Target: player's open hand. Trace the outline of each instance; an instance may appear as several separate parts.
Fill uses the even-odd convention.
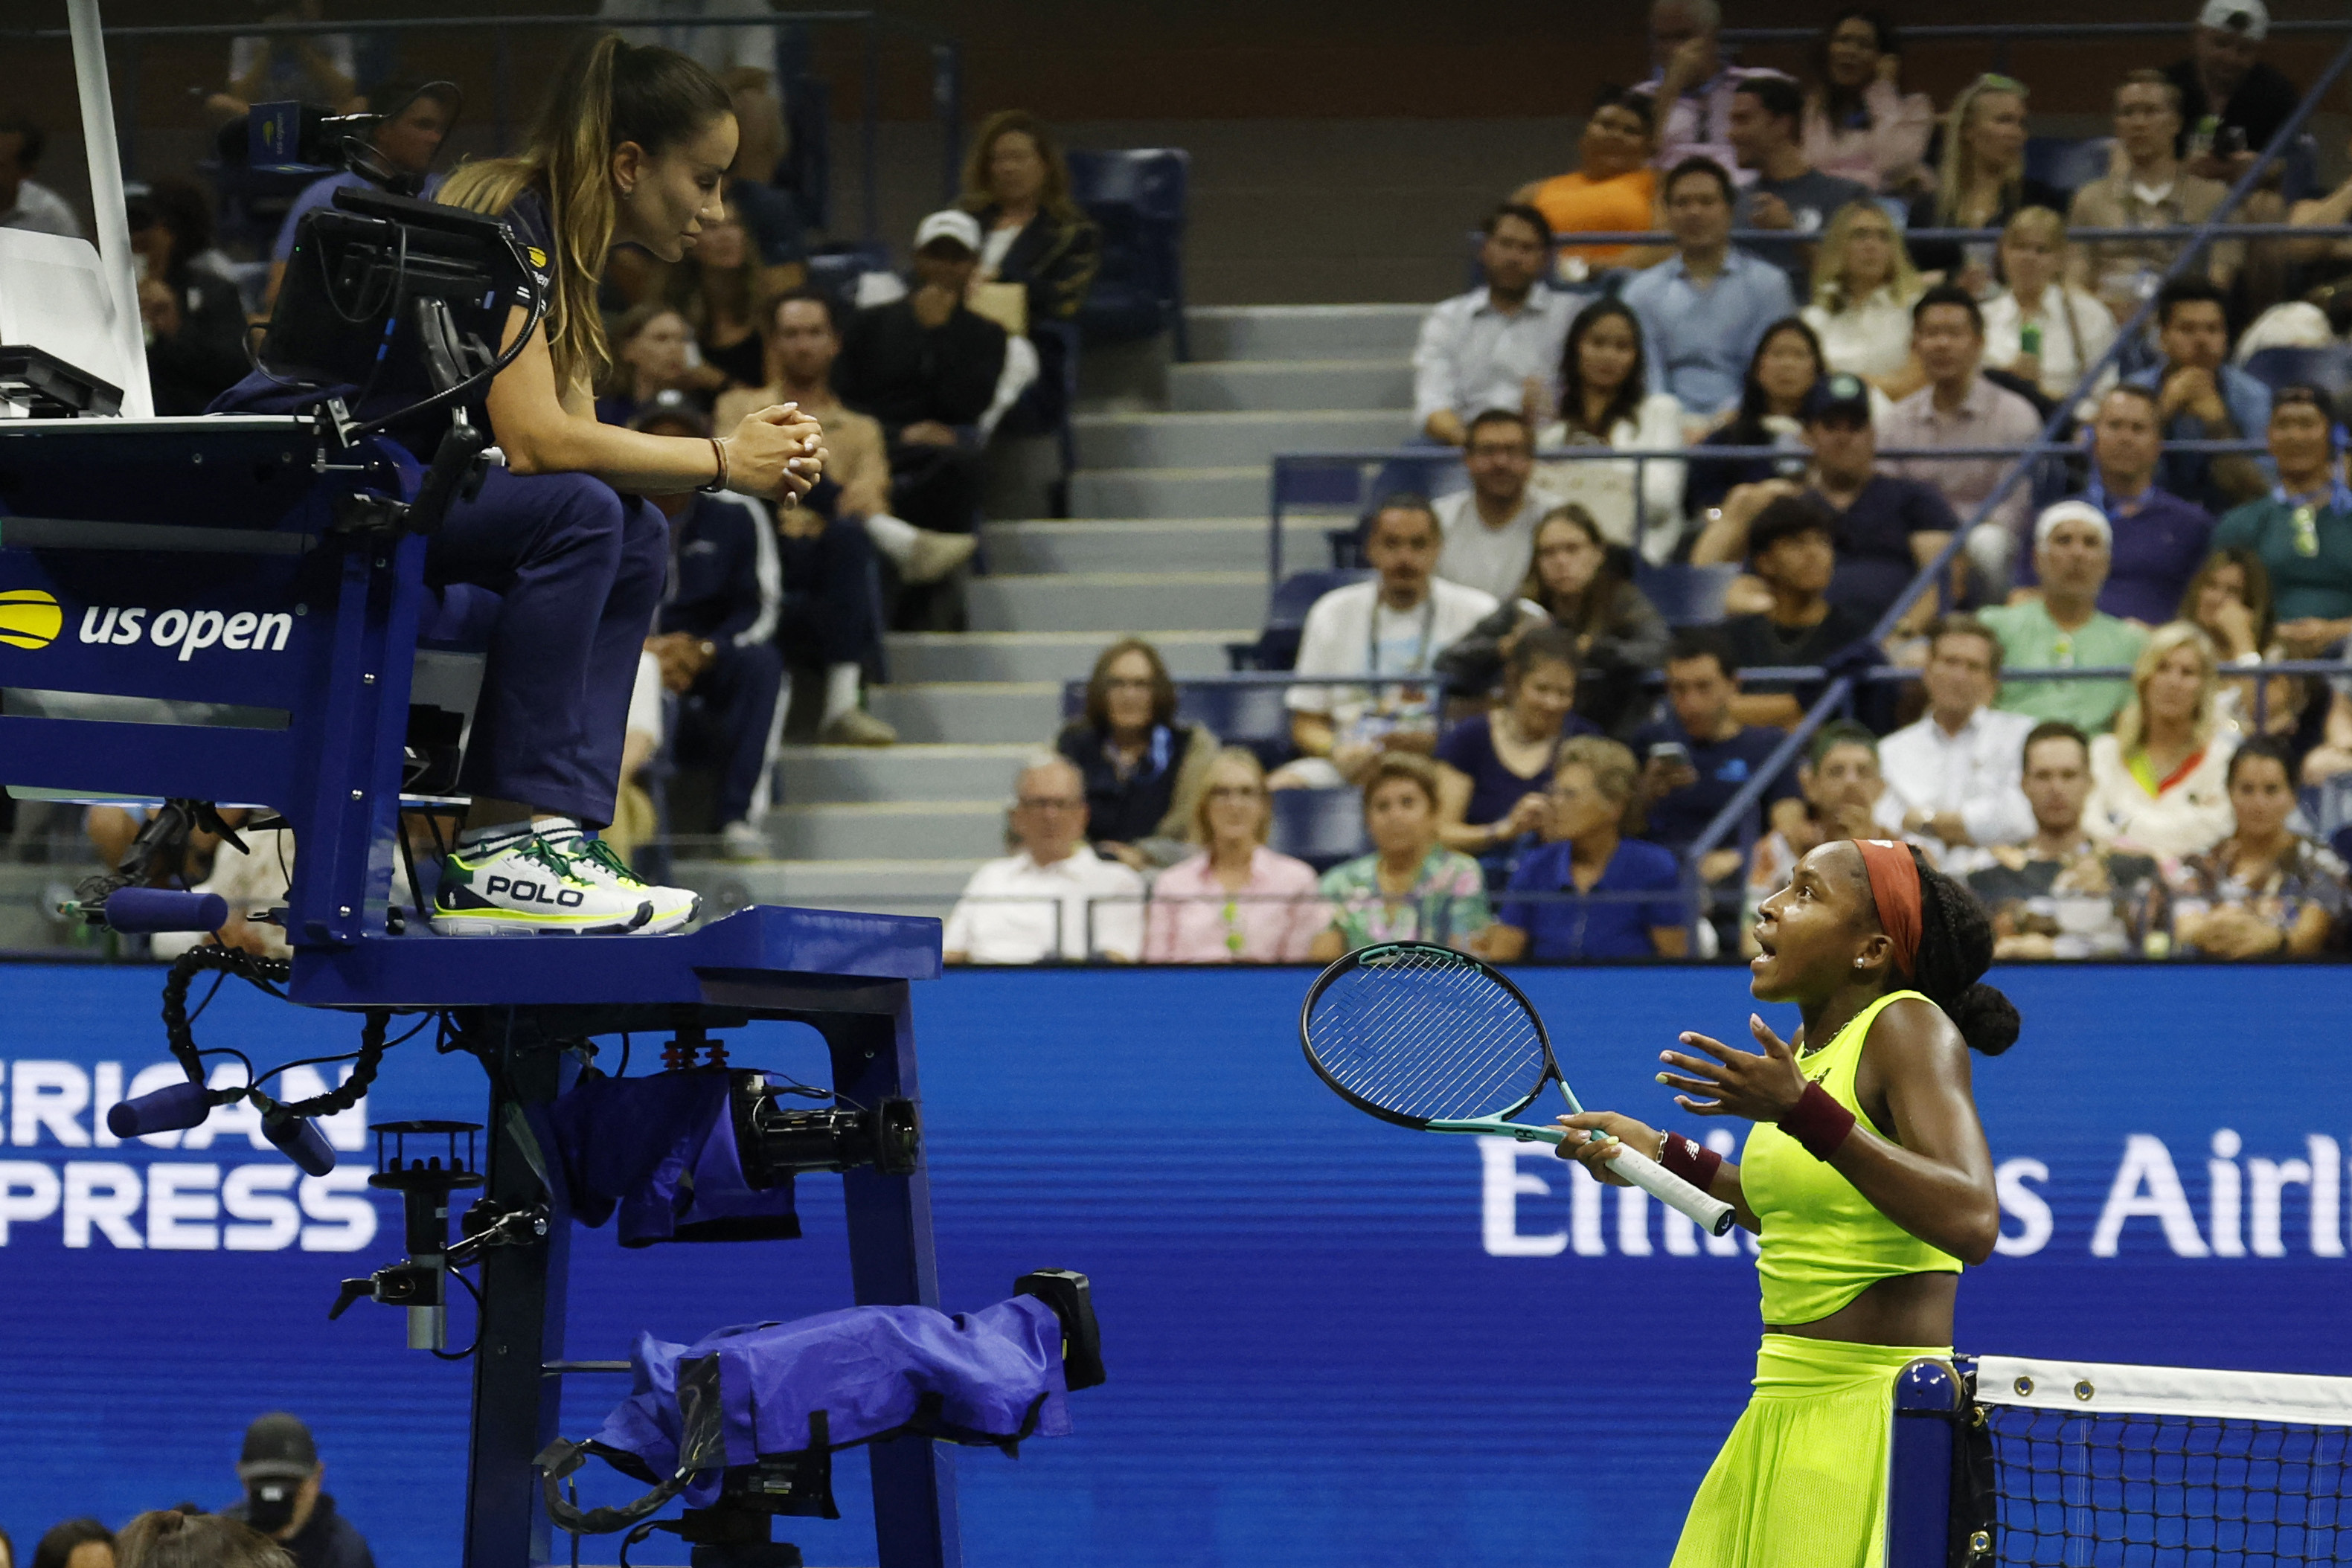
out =
[[[1615,1186],[1632,1186],[1611,1167],[1620,1147],[1630,1146],[1654,1158],[1663,1144],[1663,1134],[1633,1118],[1609,1112],[1585,1112],[1557,1119],[1559,1125],[1571,1130],[1571,1134],[1555,1148],[1559,1157],[1579,1160],[1598,1181]]]
[[[1754,1122],[1778,1122],[1796,1106],[1807,1085],[1791,1050],[1758,1015],[1750,1014],[1750,1030],[1762,1049],[1761,1054],[1744,1051],[1692,1031],[1680,1035],[1681,1043],[1703,1052],[1704,1056],[1669,1051],[1661,1053],[1661,1061],[1680,1071],[1660,1071],[1657,1081],[1678,1091],[1675,1103],[1695,1114],[1738,1116]]]

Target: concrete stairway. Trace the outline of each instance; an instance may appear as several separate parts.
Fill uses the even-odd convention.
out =
[[[1023,758],[1049,745],[1060,724],[1062,683],[1085,677],[1103,646],[1129,633],[1148,636],[1178,675],[1224,672],[1224,643],[1254,636],[1265,603],[1269,459],[1277,452],[1393,445],[1407,433],[1411,396],[1410,351],[1421,312],[1415,306],[1223,308],[1191,314],[1195,362],[1169,367],[1165,411],[1080,413],[1071,503],[1080,520],[993,523],[983,544],[990,572],[969,584],[970,632],[889,637],[890,684],[871,692],[870,708],[899,729],[894,748],[787,747],[767,830],[776,858],[766,862],[684,861],[677,873],[720,911],[751,900],[942,915],[977,862],[1003,852],[1004,808]],[[1294,564],[1325,559],[1322,518],[1288,527],[1284,554]]]

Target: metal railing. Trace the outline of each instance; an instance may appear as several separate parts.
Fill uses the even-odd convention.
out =
[[[803,27],[846,26],[860,30],[858,162],[865,240],[880,243],[879,172],[883,54],[887,32],[910,35],[930,56],[932,107],[943,138],[943,191],[951,197],[960,185],[961,153],[961,46],[905,19],[873,10],[781,11],[760,16],[696,16],[689,18],[603,18],[592,14],[463,16],[289,23],[175,24],[107,27],[107,41],[129,46],[117,77],[119,103],[139,104],[144,45],[149,40],[265,36],[315,36],[492,31],[492,119],[496,152],[511,152],[515,140],[512,32],[518,29],[637,30],[674,26],[698,28],[766,27],[782,34]],[[71,35],[63,27],[0,28],[0,44],[64,41]],[[135,111],[122,129],[121,144],[125,164],[135,169],[139,162]],[[784,85],[781,66],[776,72],[780,90]]]
[[[1790,768],[1824,720],[1850,702],[1854,677],[1841,674],[1776,749],[1756,778],[1743,785],[1687,852],[1693,862],[1740,831],[1760,800],[1768,779]],[[2202,226],[2209,236],[2224,230],[2228,217],[2290,145],[2352,60],[2352,38],[2347,38],[2292,113]],[[1872,641],[1883,641],[1900,626],[1917,601],[1948,573],[1967,544],[1969,530],[1987,520],[2028,473],[2028,461],[2014,462],[2000,482],[1934,561],[1924,568],[1873,629]],[[2146,327],[2155,309],[2153,292],[2097,361],[2085,367],[2074,391],[2044,425],[2041,443],[2050,443],[2061,429],[2072,405],[2089,391]],[[2180,275],[2195,252],[2188,246],[2165,273],[2164,282]]]

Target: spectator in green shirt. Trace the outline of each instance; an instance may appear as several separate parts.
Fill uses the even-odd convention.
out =
[[[2280,388],[2273,395],[2266,441],[2281,481],[2268,497],[2245,503],[2224,515],[2213,536],[2213,548],[2245,548],[2259,557],[2270,576],[2278,622],[2276,638],[2292,658],[2316,658],[2352,633],[2352,493],[2337,476],[2332,411],[2326,394],[2315,387],[2297,384]]]
[[[2131,666],[2145,643],[2146,632],[2095,608],[2110,565],[2112,533],[2105,515],[2084,501],[2071,500],[2052,505],[2036,519],[2034,565],[2042,584],[2041,597],[1981,611],[1979,618],[2001,641],[2004,670]],[[2006,682],[1997,706],[2041,720],[2063,719],[2091,734],[2105,729],[2131,692],[2126,680],[2032,680]]]

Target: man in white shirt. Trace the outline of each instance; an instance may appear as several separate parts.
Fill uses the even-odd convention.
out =
[[[1414,355],[1414,425],[1419,438],[1455,448],[1466,444],[1470,421],[1490,407],[1517,411],[1529,417],[1555,403],[1560,354],[1578,299],[1539,285],[1549,256],[1550,237],[1547,221],[1532,206],[1513,203],[1499,206],[1486,221],[1480,257],[1486,286],[1440,302],[1424,319]]]
[[[1498,600],[1486,592],[1433,577],[1442,541],[1438,520],[1426,500],[1399,496],[1384,504],[1368,525],[1365,556],[1378,578],[1332,590],[1309,608],[1295,667],[1299,675],[1430,676],[1435,655],[1497,609]],[[1270,777],[1274,788],[1333,788],[1358,780],[1383,749],[1432,752],[1436,737],[1437,682],[1424,679],[1378,685],[1294,685],[1286,692],[1294,745],[1302,756]]]
[[[952,964],[1031,964],[1054,959],[1133,962],[1141,952],[1145,885],[1139,874],[1119,863],[1100,859],[1085,841],[1087,810],[1083,777],[1067,759],[1052,756],[1026,767],[1018,777],[1010,823],[1022,847],[1020,853],[986,862],[974,873],[944,925],[944,961]]]
[[[1881,741],[1878,758],[1887,789],[1874,810],[1876,820],[1892,832],[1941,845],[1940,862],[1958,875],[1982,857],[1955,856],[1954,852],[2021,842],[2035,833],[2035,821],[2021,786],[2023,740],[2035,723],[2029,716],[1997,710],[1990,706],[1998,693],[2001,644],[1990,630],[1969,614],[1951,614],[1935,623],[1922,680],[1929,703],[1927,715]]]
[[[0,227],[4,227],[78,238],[83,235],[74,212],[60,195],[32,180],[46,145],[46,135],[38,126],[22,118],[0,119]]]
[[[1500,603],[1517,597],[1530,570],[1535,529],[1550,504],[1549,497],[1530,488],[1535,438],[1528,421],[1514,412],[1489,409],[1472,420],[1464,463],[1472,487],[1434,503],[1444,541],[1434,570],[1438,579],[1488,593]]]

